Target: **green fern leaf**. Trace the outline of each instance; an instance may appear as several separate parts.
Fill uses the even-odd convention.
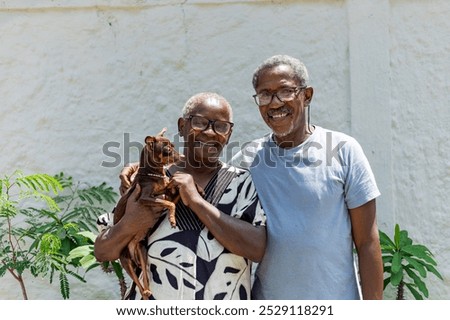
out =
[[[1,265],[0,268],[0,278],[4,276],[6,273],[7,269],[8,269],[6,265]]]
[[[85,271],[87,272],[91,270],[100,266],[101,265],[97,262],[91,265],[87,268],[86,269]]]
[[[52,267],[50,273],[49,277],[49,281],[51,285],[53,282],[54,273],[55,269],[53,268]]]
[[[40,245],[40,251],[45,254],[54,254],[58,252],[60,250],[61,246],[61,240],[56,235],[46,233],[48,234],[44,234],[41,238]]]
[[[85,283],[87,282],[83,277],[76,273],[70,270],[65,271],[70,275],[82,282]]]
[[[60,291],[63,298],[64,299],[69,299],[70,297],[70,292],[69,283],[66,274],[65,274],[62,272],[61,271],[59,275],[60,285]]]
[[[20,176],[16,179],[16,183],[20,186],[25,186],[30,189],[35,191],[48,192],[53,191],[54,194],[56,194],[63,189],[61,185],[58,180],[51,176],[47,174],[32,174],[25,176]]]
[[[60,184],[63,188],[64,189],[70,188],[73,187],[73,178],[70,176],[65,176],[63,172],[59,172],[61,173],[54,175],[54,177]]]
[[[54,200],[53,198],[47,195],[40,193],[35,192],[34,195],[35,198],[43,200],[46,204],[50,210],[58,212],[60,209],[58,205]]]
[[[96,230],[97,228],[97,226],[95,222],[91,222],[90,220],[88,221],[87,222],[87,223],[83,221],[80,221],[79,224],[81,226],[86,230]],[[99,216],[98,214],[97,216]]]
[[[87,201],[90,205],[94,205],[96,203],[101,203],[105,202],[110,203],[116,203],[115,199],[118,194],[113,191],[112,187],[106,187],[105,183],[100,184],[102,185],[97,186],[93,186],[86,189],[82,189],[77,191],[77,193],[81,200],[86,202]]]

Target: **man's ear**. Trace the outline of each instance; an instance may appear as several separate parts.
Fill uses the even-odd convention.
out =
[[[308,87],[306,88],[305,89],[305,104],[307,107],[310,103],[312,99],[313,95],[314,92],[313,87]]]
[[[179,118],[178,121],[178,131],[180,135],[180,137],[184,137],[184,133],[183,135],[185,124],[185,119],[183,118]]]
[[[226,146],[228,144],[233,131],[233,128],[231,128],[227,138],[227,140],[225,144]]]

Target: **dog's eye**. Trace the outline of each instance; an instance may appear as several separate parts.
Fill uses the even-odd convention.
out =
[[[163,150],[163,155],[168,156],[166,155],[170,155],[171,151],[171,150],[170,146],[164,146],[162,152]]]

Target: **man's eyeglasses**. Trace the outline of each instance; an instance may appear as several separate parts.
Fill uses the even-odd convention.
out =
[[[285,102],[293,100],[296,95],[306,88],[306,86],[301,86],[303,87],[290,87],[281,89],[273,93],[266,91],[253,95],[255,102],[258,106],[262,106],[270,104],[272,101],[275,95],[280,102]]]
[[[199,116],[191,115],[185,119],[189,119],[190,121],[191,126],[194,130],[198,130],[203,131],[205,130],[211,125],[215,133],[222,135],[227,135],[230,131],[234,124],[230,122],[217,120],[210,120],[206,118]]]

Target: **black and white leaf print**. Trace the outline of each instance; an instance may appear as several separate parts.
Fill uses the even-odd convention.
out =
[[[241,285],[239,289],[239,299],[244,300],[245,300],[249,299],[248,293],[245,287],[246,286]]]
[[[167,248],[162,251],[161,253],[161,257],[164,257],[170,254],[178,248],[174,247],[170,247],[172,248]]]
[[[167,279],[171,286],[176,290],[178,290],[178,282],[176,276],[173,275],[170,271],[171,270],[166,269],[166,273]]]
[[[200,234],[198,243],[197,248],[197,255],[202,259],[206,261],[212,261],[218,257],[222,253],[224,249],[222,245],[214,238],[211,238],[208,236],[209,232],[205,227]]]
[[[174,300],[179,299],[249,299],[251,280],[250,270],[251,264],[248,260],[228,252],[203,225],[195,227],[184,228],[180,223],[175,229],[171,227],[168,219],[163,219],[159,225],[150,236],[147,242],[149,262],[150,284],[154,299]],[[218,209],[229,215],[254,224],[265,224],[265,218],[264,213],[254,192],[248,172],[237,169],[239,173],[227,187],[226,191],[222,195],[217,205]],[[179,211],[177,206],[177,215],[182,216],[184,212]]]
[[[160,277],[158,272],[157,267],[155,264],[151,263],[150,266],[150,281],[151,281],[158,284],[162,284],[161,277]]]
[[[220,292],[222,293],[218,293],[215,295],[213,300],[224,300],[225,296],[226,298],[227,293],[225,292]]]
[[[151,268],[152,276],[150,285],[155,299],[173,300],[182,299],[195,299],[195,294],[196,290],[202,289],[203,285],[196,280],[195,262],[191,259],[195,259],[195,254],[188,248],[180,244],[170,240],[160,240],[152,243],[148,252],[151,263]],[[153,277],[157,274],[157,278]]]
[[[246,300],[250,295],[250,272],[248,272],[250,267],[246,259],[230,253],[223,253],[218,259],[214,271],[205,286],[205,291],[204,293],[205,299],[242,299],[242,296],[247,296]]]
[[[187,287],[195,290],[195,286],[185,278],[183,280],[184,287],[185,286]]]
[[[240,271],[241,270],[231,267],[227,267],[224,269],[224,273],[239,273]]]

